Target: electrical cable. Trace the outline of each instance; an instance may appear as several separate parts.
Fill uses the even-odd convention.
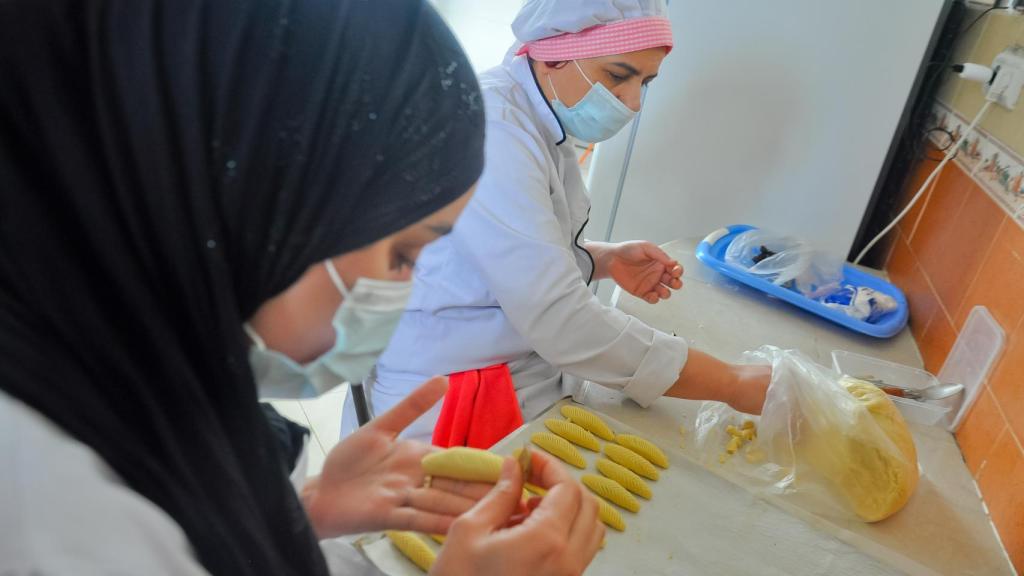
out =
[[[955,142],[952,132],[938,126],[925,127],[925,123],[932,115],[923,112],[913,114],[902,140],[909,149],[910,157],[914,159],[924,159],[932,161],[948,161],[950,151],[954,158],[959,152],[959,141]],[[925,76],[918,94],[929,99],[937,81],[941,80],[946,72],[950,70],[954,53],[953,48],[959,40],[987,15],[997,9],[1006,8],[1008,4],[1002,4],[997,0],[993,6],[983,10],[966,25],[955,32],[947,45],[951,47],[940,60],[933,60],[925,64]],[[946,133],[950,142],[937,150],[945,156],[933,157],[925,145],[930,134],[937,131]],[[891,225],[878,234],[861,252],[856,261],[858,263],[876,242],[891,230]],[[904,217],[906,210],[893,221],[897,222]],[[932,67],[938,67],[931,73],[927,72]],[[918,196],[912,199],[912,206]]]
[[[928,94],[937,80],[941,78],[944,72],[949,71],[953,54],[953,50],[951,48],[943,61],[933,61],[926,64],[926,68],[937,65],[940,67],[928,78],[922,84],[921,94]],[[994,5],[984,10],[969,23],[955,34],[954,38],[950,42],[952,46],[959,40],[989,13],[995,10],[1007,8],[1009,4],[1003,5],[997,1]],[[914,138],[912,146],[915,157],[920,158],[928,157],[921,145],[928,133],[932,132],[936,127],[923,129],[918,132],[918,136]]]
[[[900,213],[863,248],[853,263],[858,264],[871,249],[901,221],[917,202],[945,166],[957,153],[962,143],[978,124],[994,102],[988,99],[957,141],[947,151],[944,158],[929,175],[919,189]]]
[[[946,153],[953,145],[955,143],[956,137],[953,132],[945,128],[935,127],[925,132],[924,136],[927,138],[932,132],[940,132],[946,135],[948,142],[945,146],[937,148],[940,153]],[[942,160],[942,156],[937,157],[933,157],[925,153],[924,158],[928,160],[938,162]],[[959,152],[957,149],[954,154],[954,159]]]
[[[957,35],[959,36],[965,34],[979,21],[986,15],[991,12],[998,9],[1007,8],[1009,5],[999,5],[998,3],[994,3],[993,6],[983,11],[967,26]]]

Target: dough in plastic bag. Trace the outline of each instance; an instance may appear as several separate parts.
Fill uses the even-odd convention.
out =
[[[918,480],[916,449],[906,424],[897,408],[882,390],[869,383],[843,376],[838,382],[858,401],[858,406],[851,410],[851,424],[828,428],[809,437],[804,450],[813,465],[841,492],[854,512],[862,519],[868,522],[879,521],[893,514],[903,507],[916,487]],[[890,442],[884,442],[877,436],[880,430]]]
[[[747,361],[772,364],[772,381],[762,414],[757,425],[757,437],[743,448],[746,456],[756,454],[757,458],[721,457],[730,438],[725,428],[745,417],[718,403],[704,403],[695,425],[695,449],[699,460],[709,467],[721,467],[729,474],[740,474],[744,485],[785,497],[801,507],[820,514],[855,516],[866,522],[879,521],[897,512],[907,503],[918,483],[917,454],[911,434],[899,411],[886,394],[870,383],[838,375],[798,353],[767,346],[747,355]]]

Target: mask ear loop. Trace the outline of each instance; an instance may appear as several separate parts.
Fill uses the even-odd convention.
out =
[[[577,60],[573,60],[573,62],[581,74],[591,87],[595,86],[594,85],[594,81],[593,83],[587,76],[579,65]]]
[[[242,324],[243,331],[246,333],[256,346],[258,350],[263,351],[267,349],[264,341],[255,331],[248,322]]]
[[[332,261],[329,259],[324,261],[324,265],[332,282],[343,296],[343,299],[348,300],[350,292],[345,285]]]
[[[585,80],[593,88],[594,84],[587,76],[583,71],[579,64],[577,60],[573,60],[574,65],[575,65]],[[560,100],[554,87],[550,74],[547,77],[549,85],[556,100]]]
[[[336,287],[342,295],[344,300],[349,298],[349,291],[344,284],[331,260],[325,260],[324,263],[329,276]],[[243,330],[250,338],[258,350],[265,351],[267,348],[265,342],[255,331],[247,321],[242,326]]]
[[[550,74],[549,76],[548,74],[547,78],[555,100],[560,100],[557,94],[557,92],[553,85]]]

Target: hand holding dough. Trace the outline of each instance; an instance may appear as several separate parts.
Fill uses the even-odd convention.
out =
[[[422,459],[421,466],[425,474],[438,477],[443,477],[472,482],[496,483],[500,475],[503,458],[488,451],[465,447],[453,447],[445,450],[430,453]]]

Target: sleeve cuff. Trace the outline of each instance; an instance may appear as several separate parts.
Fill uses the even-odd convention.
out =
[[[666,334],[657,330],[653,330],[653,342],[630,382],[624,387],[623,392],[630,398],[645,408],[662,396],[678,379],[688,356],[688,344],[684,339]]]

